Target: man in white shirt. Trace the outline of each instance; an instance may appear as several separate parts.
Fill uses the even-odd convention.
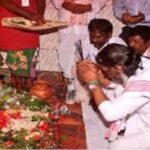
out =
[[[75,45],[76,41],[80,40],[84,41],[88,34],[87,26],[91,19],[95,18],[101,9],[106,5],[107,1],[108,0],[51,0],[51,1],[53,5],[58,11],[58,20],[68,22],[69,25],[66,28],[59,30],[59,40],[58,55],[58,59],[61,71],[62,71],[64,76],[66,79],[68,86],[68,88],[70,88],[68,83],[72,84],[71,87],[73,90],[74,88],[72,69],[73,66],[76,62],[76,49]]]
[[[95,58],[98,52],[99,52],[106,46],[112,43],[116,43],[121,44],[126,46],[127,45],[121,38],[117,37],[112,37],[113,27],[111,22],[105,19],[97,19],[99,18],[91,20],[88,26],[89,35],[86,40],[82,42],[82,46],[84,59],[93,60],[91,61],[95,62]],[[82,101],[86,99],[88,94],[86,91],[86,89],[82,86],[78,80],[75,80],[76,82],[77,95],[76,98],[77,101]],[[106,90],[110,97],[112,94],[114,95],[111,90]],[[116,87],[116,85],[112,84],[109,86],[112,88]]]

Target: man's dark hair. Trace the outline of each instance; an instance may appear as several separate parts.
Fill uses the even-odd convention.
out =
[[[110,67],[115,67],[117,65],[124,65],[125,67],[124,73],[128,76],[130,76],[134,74],[138,67],[140,62],[141,62],[141,58],[139,54],[137,54],[131,49],[123,45],[117,44],[110,44],[105,47],[97,54],[96,58],[96,62],[105,66]]]
[[[150,27],[148,26],[137,26],[133,28],[132,28],[129,34],[129,38],[131,36],[137,36],[137,35],[141,37],[143,39],[145,40],[143,41],[147,41],[150,40]]]
[[[112,24],[109,20],[103,19],[95,19],[91,20],[88,26],[88,29],[91,33],[92,31],[107,32],[112,32],[113,28]]]

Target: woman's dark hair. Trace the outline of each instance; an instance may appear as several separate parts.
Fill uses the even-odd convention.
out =
[[[137,26],[133,28],[132,28],[129,34],[129,38],[131,36],[139,36],[146,41],[150,40],[150,27],[148,26]]]
[[[89,33],[90,32],[94,31],[105,32],[112,32],[113,28],[112,24],[109,20],[103,19],[96,19],[98,18],[91,20],[88,26]]]
[[[140,55],[135,53],[134,50],[127,47],[123,45],[117,44],[110,44],[105,47],[97,54],[96,58],[96,62],[105,66],[109,67],[113,67],[117,65],[123,65],[125,66],[124,73],[128,76],[130,76],[134,74],[138,67],[140,62],[141,62],[141,58]]]

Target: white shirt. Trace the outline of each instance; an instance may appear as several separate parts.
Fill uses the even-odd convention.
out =
[[[95,57],[99,51],[100,51],[106,46],[113,43],[121,44],[127,46],[127,45],[124,41],[123,39],[122,41],[122,39],[118,37],[114,37],[110,38],[106,44],[100,49],[99,50],[95,47],[94,46],[94,45],[90,43],[89,37],[87,37],[86,43],[82,43],[83,49],[83,51],[84,59],[88,59],[93,61],[94,63],[95,61]]]
[[[114,15],[117,19],[122,20],[122,15],[126,12],[127,12],[132,16],[138,15],[139,13],[139,12],[143,14],[144,14],[145,18],[144,21],[137,23],[131,24],[127,24],[132,27],[133,27],[137,25],[143,25],[150,26],[150,0],[113,0],[113,9]]]
[[[137,71],[135,75],[130,78],[129,79],[126,86],[124,91],[123,92],[120,96],[116,97],[115,100],[107,101],[104,102],[99,105],[99,109],[107,121],[116,121],[125,118],[126,120],[126,128],[125,135],[121,137],[115,141],[111,143],[113,149],[115,147],[126,148],[136,148],[140,148],[140,150],[150,147],[149,136],[150,138],[150,77],[149,79],[150,71],[150,60],[146,58],[142,57],[142,64],[144,68],[143,70],[139,69]],[[144,54],[144,56],[150,56],[150,47]]]
[[[77,15],[73,14],[76,16],[79,16],[76,18],[79,18],[85,16],[86,16],[87,19],[86,22],[87,20],[86,24],[88,24],[91,19],[95,18],[95,14],[99,14],[98,13],[100,10],[101,9],[106,5],[107,1],[108,0],[51,0],[55,8],[59,10],[58,12],[58,16],[60,20],[64,21],[71,22],[72,17],[73,13],[67,10],[62,7],[63,2],[68,1],[73,3],[84,4],[91,4],[92,6],[92,11],[82,14],[78,14],[80,15],[76,14]]]

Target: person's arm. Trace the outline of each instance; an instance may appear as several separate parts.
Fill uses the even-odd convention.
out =
[[[46,0],[36,0],[36,4],[37,12],[39,15],[44,16],[45,8],[46,4]]]
[[[40,25],[46,22],[44,18],[44,14],[46,5],[46,0],[37,0],[35,1],[36,3],[37,15],[34,15],[32,19],[31,17],[31,20],[35,20],[37,25]]]
[[[98,88],[94,89],[91,91],[95,101],[98,107],[98,108],[103,115],[106,120],[109,121],[115,121],[125,117],[130,114],[134,112],[144,105],[150,101],[150,93],[149,96],[145,96],[141,94],[141,93],[137,91],[138,92],[134,92],[128,91],[130,92],[124,92],[119,96],[115,98],[116,99],[109,101],[111,100],[107,99],[103,96],[104,94],[101,88],[100,87],[96,87]]]
[[[19,6],[15,4],[12,0],[0,0],[0,5],[9,11],[10,11],[19,16],[21,16],[33,21],[36,21],[38,25],[39,24],[43,23],[45,22],[43,18],[40,14],[32,13],[24,10]],[[43,1],[45,0],[40,0]]]
[[[29,18],[30,14],[29,12],[25,11],[22,9],[11,0],[0,0],[0,5],[6,9],[20,16],[22,16],[26,18]]]
[[[106,120],[109,121],[115,121],[125,117],[129,114],[130,114],[137,110],[144,105],[150,101],[150,91],[145,90],[144,92],[143,86],[140,86],[141,83],[144,83],[142,82],[137,82],[134,83],[132,83],[127,87],[126,87],[124,92],[118,96],[113,100],[109,100],[103,91],[101,87],[97,84],[96,83],[94,88],[90,88],[91,93],[93,97],[93,99]],[[92,83],[96,82],[94,81],[98,81],[98,74],[94,68],[93,67],[91,68],[86,62],[82,62],[77,64],[77,72],[80,79],[89,85]],[[149,83],[148,85],[149,81],[144,88],[146,89],[149,89],[150,84]],[[137,87],[138,89],[133,90],[133,87],[135,87]],[[135,85],[135,84],[136,83],[136,86]]]
[[[75,14],[80,14],[84,13],[89,12],[93,9],[92,8],[91,4],[81,4],[69,2],[64,2],[62,5],[62,7],[71,12]]]
[[[125,12],[123,2],[125,0],[113,0],[112,7],[114,16],[119,20],[122,21],[122,16]]]
[[[132,24],[139,23],[145,20],[145,15],[139,12],[139,14],[135,16],[132,16],[128,13],[124,13],[122,16],[122,22],[126,24]]]

